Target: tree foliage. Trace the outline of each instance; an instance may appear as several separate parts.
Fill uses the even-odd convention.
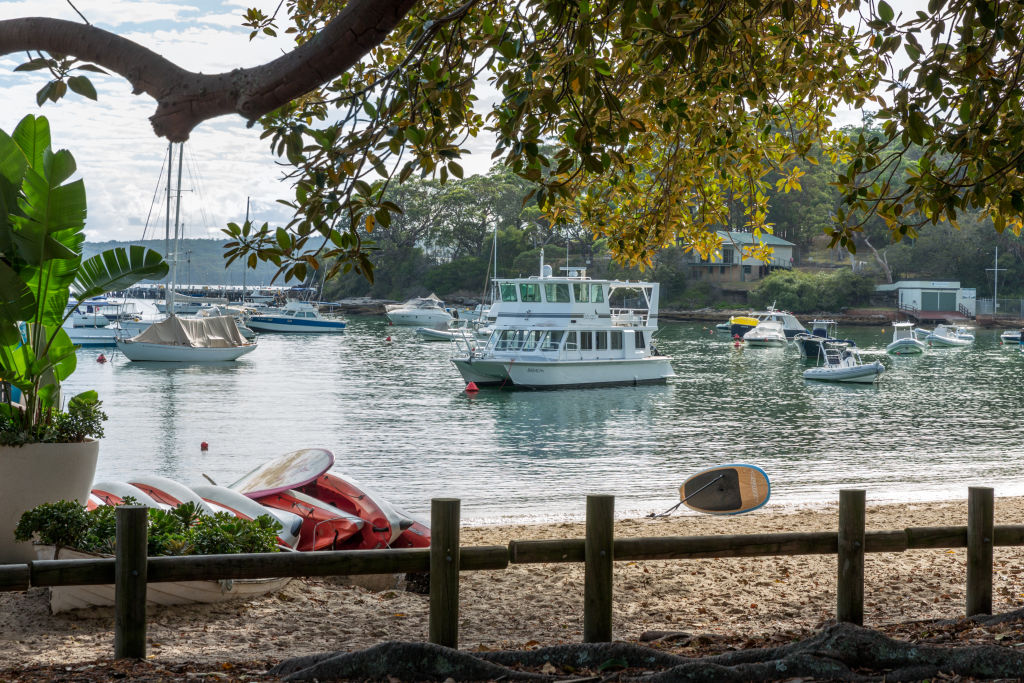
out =
[[[296,40],[297,51],[259,69],[212,76],[190,75],[121,42],[98,42],[93,27],[53,26],[26,19],[0,22],[0,50],[51,50],[56,84],[77,66],[63,55],[82,57],[123,75],[160,102],[154,124],[160,133],[181,136],[198,121],[230,111],[261,118],[268,143],[292,168],[294,221],[237,234],[228,256],[258,255],[298,279],[323,263],[372,276],[365,237],[392,225],[404,208],[389,198],[394,184],[414,177],[461,178],[468,141],[486,128],[497,137],[493,156],[534,187],[530,195],[551,225],[578,223],[603,239],[622,262],[648,266],[657,250],[678,240],[705,255],[720,248],[713,228],[738,224],[756,233],[772,229],[769,190],[799,191],[820,159],[843,165],[835,180],[840,197],[835,223],[826,228],[834,243],[856,251],[855,237],[873,216],[881,217],[893,241],[917,236],[922,225],[957,221],[966,210],[979,210],[997,229],[1019,232],[1024,211],[1024,111],[1021,107],[1024,7],[987,0],[929,0],[927,11],[898,17],[889,4],[839,0],[680,3],[676,0],[356,0],[314,3],[286,0],[281,18],[250,9],[245,18],[253,36],[287,30]],[[839,135],[831,126],[838,107],[873,108],[883,135]],[[500,93],[490,110],[479,111],[478,92],[485,83]],[[907,152],[916,144],[922,153],[912,160]]]

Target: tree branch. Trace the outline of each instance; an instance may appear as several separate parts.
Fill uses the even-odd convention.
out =
[[[234,112],[251,122],[345,72],[373,48],[380,44],[415,4],[417,0],[353,0],[314,37],[294,50],[264,65],[213,75],[189,72],[137,43],[96,27],[53,18],[31,17],[0,21],[0,55],[23,51],[43,50],[52,54],[72,56],[94,63],[126,78],[132,86],[134,94],[147,93],[157,101],[156,113],[150,117],[155,133],[172,141],[185,141],[194,127],[206,120]]]

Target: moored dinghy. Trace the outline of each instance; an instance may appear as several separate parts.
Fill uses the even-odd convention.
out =
[[[913,323],[909,322],[893,322],[893,341],[887,345],[886,352],[895,355],[903,355],[922,354],[926,349],[926,344],[922,341],[916,338],[913,329]]]
[[[819,356],[820,366],[805,370],[802,376],[806,379],[825,381],[851,383],[871,383],[877,381],[885,371],[884,365],[879,361],[868,363],[861,362],[858,350],[854,347],[841,344],[830,343],[822,340]]]

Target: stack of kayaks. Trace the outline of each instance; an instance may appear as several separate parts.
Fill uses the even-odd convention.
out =
[[[170,509],[186,502],[194,502],[204,514],[227,512],[244,520],[268,514],[279,522],[277,542],[286,551],[308,551],[430,547],[430,534],[428,526],[384,499],[367,487],[342,474],[327,472],[334,464],[334,454],[322,449],[303,449],[282,456],[260,466],[229,486],[203,485],[188,487],[167,478],[154,475],[137,475],[124,482],[108,481],[94,483],[87,507],[122,504],[128,496],[148,507]],[[184,604],[216,601],[264,594],[282,588],[289,578],[149,583],[146,600],[155,604]],[[112,586],[65,586],[51,588],[51,612],[113,604],[114,592]],[[82,558],[91,556],[62,548],[58,559]],[[40,550],[40,559],[53,559],[51,546]]]

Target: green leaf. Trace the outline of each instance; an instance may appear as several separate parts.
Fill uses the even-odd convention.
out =
[[[33,315],[36,305],[36,300],[31,290],[22,280],[18,273],[2,261],[0,261],[0,344],[18,344],[21,340],[21,334],[18,326],[20,321],[29,320]]]
[[[32,71],[47,68],[49,65],[50,60],[43,58],[36,58],[15,67],[14,71]]]
[[[97,100],[97,93],[91,81],[85,76],[73,76],[68,78],[67,84],[73,92],[93,100]]]
[[[138,245],[132,245],[127,249],[120,247],[105,251],[82,262],[79,268],[77,276],[70,287],[75,300],[80,301],[112,291],[124,289],[144,279],[159,280],[167,275],[169,267],[158,252]]]
[[[890,5],[885,0],[881,0],[878,5],[878,9],[879,17],[884,21],[888,23],[893,21],[894,16],[894,12]]]

